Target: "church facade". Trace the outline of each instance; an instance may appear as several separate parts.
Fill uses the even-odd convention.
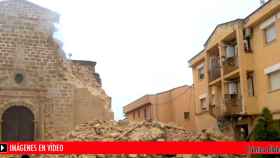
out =
[[[95,72],[95,62],[89,61],[71,60],[66,58],[59,41],[52,37],[56,29],[55,24],[59,22],[59,15],[52,11],[32,3],[25,0],[6,0],[0,2],[0,95],[1,141],[11,141],[16,140],[21,141],[44,140],[54,140],[63,136],[77,125],[81,123],[96,119],[103,120],[113,120],[113,114],[111,107],[111,99],[102,88],[101,80],[98,73]]]

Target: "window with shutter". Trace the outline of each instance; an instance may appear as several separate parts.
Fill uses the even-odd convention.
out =
[[[272,91],[276,90],[280,90],[280,70],[279,70],[275,72],[274,72],[270,74],[269,73],[270,86],[270,90]]]
[[[255,96],[254,87],[254,75],[251,71],[251,73],[248,73],[247,76],[248,92],[248,95],[251,96]]]
[[[199,68],[198,71],[199,79],[202,80],[204,79],[205,75],[205,73],[204,66],[203,66]]]
[[[208,109],[207,102],[206,98],[202,98],[200,99],[201,109],[204,111]]]
[[[265,39],[267,44],[268,44],[275,40],[277,36],[277,32],[276,29],[275,24],[273,24],[264,29],[265,35]]]

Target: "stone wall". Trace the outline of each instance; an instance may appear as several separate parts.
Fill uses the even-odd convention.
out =
[[[45,140],[54,139],[63,135],[75,126],[75,119],[80,119],[76,117],[84,114],[77,114],[75,109],[80,106],[80,102],[87,106],[90,107],[88,112],[93,111],[93,115],[85,119],[94,119],[102,117],[99,115],[95,116],[94,110],[101,110],[105,120],[113,119],[113,115],[111,111],[111,100],[101,87],[101,82],[96,80],[94,66],[89,70],[87,65],[79,64],[83,66],[78,67],[77,62],[73,62],[65,58],[57,41],[52,38],[55,30],[54,23],[58,23],[59,15],[49,10],[33,4],[24,0],[9,0],[0,2],[0,114],[10,107],[17,105],[24,106],[30,109],[35,115],[35,140]],[[86,97],[81,98],[79,102],[78,94],[81,88],[88,92]],[[79,74],[76,73],[78,68],[82,69]],[[92,101],[92,97],[99,101],[98,102]]]

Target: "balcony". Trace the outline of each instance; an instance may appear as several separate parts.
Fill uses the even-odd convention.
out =
[[[225,99],[224,97],[225,101],[225,105],[229,107],[243,106],[242,105],[242,96],[241,96],[238,94],[233,95],[229,94],[225,94]]]
[[[220,59],[219,46],[217,45],[212,48],[208,50],[209,57],[208,61],[209,65],[208,68],[209,79],[210,83],[212,81],[214,81],[221,77],[221,66]]]
[[[224,102],[226,110],[226,114],[232,115],[233,114],[240,114],[242,111],[243,102],[242,99],[243,99],[240,91],[240,81],[238,78],[227,82],[225,86],[226,90],[224,97]]]
[[[225,41],[225,51],[223,57],[222,55],[223,70],[225,75],[239,68],[238,51],[238,45],[235,38],[232,39],[227,41]]]
[[[224,58],[223,63],[223,70],[225,75],[230,73],[239,68],[239,66],[238,57],[236,56],[232,56],[234,57],[230,57]]]
[[[222,107],[221,109],[222,103],[222,91],[221,82],[217,82],[217,83],[209,87],[210,92],[209,99],[209,110],[210,114],[213,114],[211,115],[217,118],[222,115]]]
[[[209,66],[209,78],[210,82],[215,80],[221,77],[220,65],[220,61],[219,56],[212,56],[210,57]]]
[[[220,117],[220,115],[221,117],[223,113],[222,109],[221,105],[222,107],[221,103],[220,98],[221,100],[221,96],[215,95],[216,96],[212,96],[210,99],[209,112],[209,113],[216,118]]]

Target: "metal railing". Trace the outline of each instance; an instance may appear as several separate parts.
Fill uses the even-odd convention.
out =
[[[223,62],[223,69],[225,74],[229,73],[230,72],[231,72],[239,67],[239,63],[238,56],[234,56],[234,57],[225,58]]]
[[[221,76],[221,72],[220,70],[221,66],[220,65],[220,61],[219,56],[212,56],[211,58],[210,56],[209,71],[209,77],[210,81],[211,81],[215,80]]]
[[[230,106],[241,106],[242,104],[242,96],[239,94],[229,95],[231,94],[226,94],[224,100],[225,98],[225,105]]]
[[[226,113],[231,114],[236,114],[242,112],[242,96],[239,94],[230,95],[232,94],[226,94],[224,98],[224,102],[226,107]]]
[[[216,68],[216,69],[209,70],[209,80],[212,81],[213,81],[219,78],[220,76],[221,78],[221,75],[220,68]]]

